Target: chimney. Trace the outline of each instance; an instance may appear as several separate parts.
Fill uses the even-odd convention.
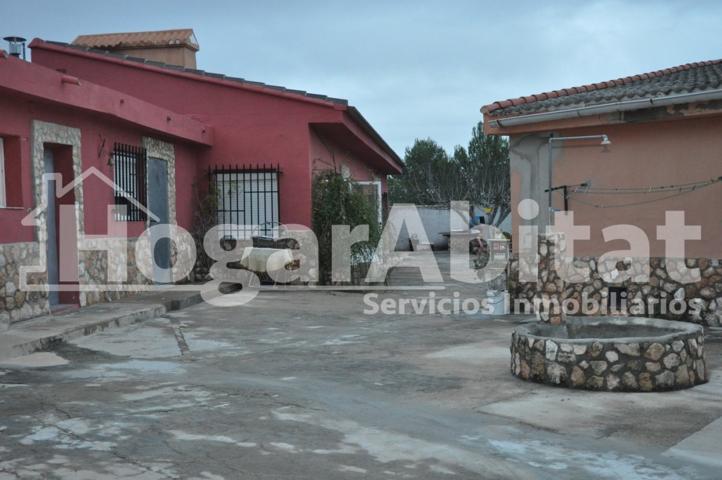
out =
[[[26,59],[26,55],[25,46],[26,39],[22,37],[16,36],[7,36],[2,39],[8,42],[8,52],[9,54],[18,58]]]
[[[163,63],[189,68],[196,69],[196,53],[199,49],[198,42],[192,29],[175,29],[172,30],[101,34],[80,35],[71,43],[74,45],[142,58]]]

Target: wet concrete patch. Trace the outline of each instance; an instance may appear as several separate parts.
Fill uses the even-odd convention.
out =
[[[256,442],[240,441],[224,435],[195,434],[177,430],[171,430],[167,432],[172,435],[175,440],[193,442],[210,442],[231,444],[243,448],[250,448],[257,447]]]
[[[275,418],[282,421],[297,422],[313,425],[341,433],[344,437],[337,449],[357,449],[365,452],[382,464],[395,464],[402,463],[411,469],[424,470],[430,466],[435,467],[437,472],[442,469],[452,474],[460,467],[469,472],[494,476],[503,473],[509,473],[508,469],[501,463],[466,449],[445,444],[431,442],[388,430],[368,427],[351,420],[334,418],[324,414],[304,412],[290,407],[283,407],[272,412]],[[524,477],[524,473],[519,471],[520,478]]]
[[[516,458],[526,463],[529,467],[555,474],[561,477],[571,470],[586,472],[588,478],[620,479],[629,480],[686,480],[688,477],[675,471],[672,467],[655,463],[640,455],[606,452],[586,451],[580,448],[570,448],[551,443],[532,440],[524,441],[488,440],[489,444],[503,456]]]

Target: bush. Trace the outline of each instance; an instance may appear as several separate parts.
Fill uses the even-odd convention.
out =
[[[197,184],[194,187],[195,206],[192,225],[190,233],[194,240],[197,254],[196,263],[194,267],[192,280],[198,281],[202,281],[206,278],[211,266],[214,262],[206,253],[203,244],[204,238],[207,232],[213,227],[217,225],[217,215],[218,201],[216,189],[211,185],[206,193],[201,193]]]
[[[380,226],[375,208],[361,192],[354,190],[352,183],[336,171],[326,171],[314,177],[312,199],[312,228],[318,240],[319,254],[319,283],[328,284],[334,281],[331,277],[332,263],[331,249],[332,225],[348,225],[352,229],[360,225],[369,225],[369,241],[356,243],[352,247],[352,266],[370,262],[380,237]]]

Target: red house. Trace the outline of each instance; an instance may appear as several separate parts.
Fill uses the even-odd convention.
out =
[[[212,126],[214,130],[214,147],[200,154],[196,162],[202,170],[224,166],[278,166],[281,171],[278,182],[280,211],[283,223],[311,224],[311,181],[314,171],[334,167],[348,171],[353,180],[375,182],[380,193],[385,191],[385,175],[401,173],[402,161],[357,110],[346,101],[227,76],[78,45],[49,42],[36,39],[31,44],[33,62],[118,90],[179,113],[190,115]],[[87,35],[80,38],[89,44]]]
[[[314,172],[335,167],[372,193],[381,212],[387,174],[401,173],[401,160],[355,108],[341,100],[206,72],[182,66],[197,49],[197,42],[183,29],[184,43],[179,44],[170,32],[132,34],[134,44],[126,39],[110,46],[115,52],[35,39],[32,43],[32,64],[0,52],[0,230],[0,322],[6,323],[46,313],[66,305],[84,305],[114,298],[120,293],[92,286],[115,282],[127,272],[125,282],[133,284],[177,280],[141,271],[134,255],[149,253],[135,248],[138,238],[151,223],[176,224],[190,230],[198,192],[208,191],[209,179],[219,185],[220,221],[261,227],[252,233],[271,234],[279,224],[311,224],[311,185]],[[128,251],[107,246],[120,237],[129,239]],[[148,60],[123,53],[123,49],[147,53]],[[62,183],[48,181],[43,174],[62,174]],[[180,59],[176,64],[159,62],[158,58]],[[46,285],[60,285],[59,291],[47,291]],[[171,265],[170,243],[164,261]],[[70,233],[73,241],[59,241]],[[61,213],[72,212],[69,222]],[[96,36],[83,36],[88,43]],[[224,188],[230,180],[235,188]],[[236,237],[245,232],[228,232]]]

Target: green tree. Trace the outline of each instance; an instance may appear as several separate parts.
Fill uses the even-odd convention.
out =
[[[404,174],[389,179],[389,198],[392,203],[439,204],[446,204],[453,200],[466,201],[491,209],[490,217],[497,226],[510,213],[510,182],[508,141],[505,137],[483,135],[483,123],[478,123],[472,130],[472,135],[467,149],[461,146],[455,147],[453,155],[449,156],[442,147],[429,138],[422,140],[417,139],[412,147],[406,149],[404,161],[406,166]]]
[[[442,147],[431,139],[415,140],[414,145],[406,149],[404,158],[405,168],[403,175],[391,178],[389,182],[390,202],[395,203],[436,204],[443,204],[453,200],[463,199],[463,188],[459,182],[459,169],[454,159],[449,157]]]
[[[455,157],[468,194],[467,200],[491,209],[490,217],[496,225],[500,224],[510,212],[510,185],[509,146],[508,141],[505,137],[497,136],[488,136],[483,133],[483,125],[480,121],[472,130],[472,136],[466,152],[459,146],[455,152]]]

